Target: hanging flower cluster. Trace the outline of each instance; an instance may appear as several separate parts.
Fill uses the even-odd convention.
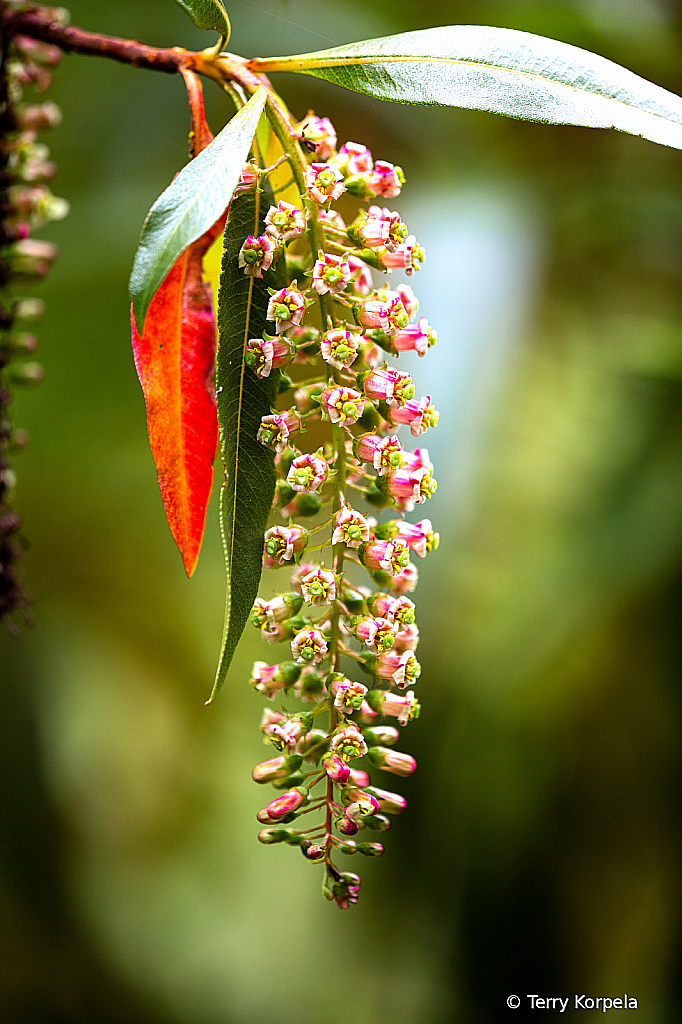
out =
[[[57,254],[56,248],[51,242],[33,238],[33,233],[49,221],[60,219],[68,212],[68,202],[53,195],[46,184],[57,173],[46,145],[38,141],[38,131],[58,124],[61,117],[59,109],[52,101],[33,102],[30,92],[44,93],[51,85],[51,70],[60,61],[61,51],[56,47],[22,34],[5,38],[0,69],[0,618],[10,623],[9,615],[15,609],[24,607],[28,599],[18,582],[15,565],[20,551],[16,536],[20,526],[20,518],[7,502],[17,481],[8,461],[11,449],[27,444],[26,432],[14,429],[8,414],[12,385],[33,383],[42,379],[43,367],[31,358],[39,342],[27,327],[43,314],[43,300],[21,296],[20,292],[46,276]],[[67,14],[62,10],[54,8],[54,18],[57,22]]]
[[[432,497],[437,487],[427,449],[406,450],[398,434],[405,426],[418,439],[439,420],[430,397],[417,395],[410,374],[389,365],[386,358],[412,349],[422,356],[437,339],[408,284],[375,288],[371,271],[415,273],[425,255],[396,212],[382,204],[398,196],[405,181],[401,168],[377,159],[361,144],[349,142],[339,148],[331,122],[311,113],[296,127],[308,159],[302,208],[281,200],[267,211],[264,235],[245,239],[238,261],[245,273],[259,275],[280,258],[296,270],[285,287],[271,293],[267,316],[272,332],[248,340],[244,359],[250,371],[262,377],[286,366],[294,401],[263,418],[257,439],[276,453],[277,483],[274,507],[283,520],[265,533],[263,557],[265,567],[289,569],[289,591],[255,603],[250,619],[268,643],[286,644],[290,651],[279,663],[255,662],[250,685],[270,702],[292,695],[309,707],[301,711],[265,708],[260,726],[265,740],[277,754],[254,767],[253,779],[281,791],[258,814],[261,842],[295,844],[309,861],[324,865],[323,894],[343,909],[357,901],[361,878],[336,866],[335,855],[381,855],[383,846],[358,834],[387,831],[391,815],[404,811],[405,798],[372,783],[370,767],[397,776],[410,776],[417,765],[412,757],[395,749],[402,727],[420,714],[415,689],[421,671],[415,652],[420,638],[410,597],[419,575],[411,556],[423,558],[439,544],[428,518],[409,524],[403,517]],[[349,226],[332,206],[349,193],[361,208]],[[320,447],[305,445],[308,430],[319,442],[325,422],[330,431]],[[295,520],[311,517],[318,520],[307,528]],[[306,380],[296,380],[299,366],[310,372]],[[306,230],[313,250],[303,250]]]

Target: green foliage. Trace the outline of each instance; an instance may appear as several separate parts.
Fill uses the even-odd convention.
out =
[[[380,99],[409,104],[448,105],[488,111],[526,120],[616,129],[680,149],[682,145],[682,99],[602,57],[559,41],[515,30],[468,25],[433,28],[355,43],[309,54],[251,62],[254,70],[299,72],[327,80],[342,87]]]
[[[224,212],[238,183],[266,98],[265,89],[259,89],[244,108],[239,111],[208,146],[184,167],[153,205],[146,219],[134,263],[129,286],[137,330],[142,335],[146,313],[152,298],[181,253],[209,229]]]
[[[275,489],[274,455],[255,439],[262,417],[269,414],[277,399],[280,373],[274,370],[267,378],[260,379],[244,364],[244,349],[249,338],[260,336],[267,327],[266,314],[269,298],[268,287],[279,288],[286,284],[283,258],[260,279],[246,276],[238,265],[238,254],[246,236],[263,234],[263,217],[273,199],[271,188],[266,183],[264,193],[250,192],[233,199],[226,227],[219,297],[219,345],[216,369],[216,384],[221,450],[225,473],[220,502],[220,515],[227,576],[225,620],[220,660],[210,701],[214,699],[222,685],[257,594],[262,570],[263,537]]]
[[[230,33],[230,22],[224,5],[218,0],[176,0],[177,4],[188,14],[197,28],[218,31],[222,37],[229,39]]]

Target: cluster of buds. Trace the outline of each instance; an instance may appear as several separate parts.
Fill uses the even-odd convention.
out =
[[[357,901],[361,878],[336,867],[335,855],[380,856],[383,846],[358,834],[385,831],[406,805],[404,797],[374,785],[370,770],[408,777],[416,769],[414,758],[395,749],[403,727],[420,714],[415,689],[421,670],[415,653],[420,638],[410,594],[418,581],[413,555],[420,560],[437,547],[438,537],[428,519],[408,524],[403,515],[429,500],[437,487],[427,449],[405,450],[398,434],[402,425],[419,438],[439,419],[429,396],[418,396],[409,373],[390,367],[385,360],[409,349],[423,356],[437,338],[425,318],[417,320],[418,302],[409,284],[375,288],[371,271],[414,273],[425,255],[396,212],[375,204],[396,198],[405,180],[401,168],[374,159],[367,147],[350,141],[339,149],[332,123],[311,113],[295,129],[307,162],[301,208],[280,200],[267,211],[264,235],[245,239],[238,261],[245,274],[259,276],[293,244],[296,277],[270,296],[267,314],[272,330],[248,341],[244,358],[248,371],[263,377],[286,366],[281,406],[263,418],[257,440],[274,452],[278,478],[273,509],[283,519],[265,532],[263,566],[290,572],[288,591],[255,603],[250,619],[267,642],[287,645],[279,663],[254,662],[250,683],[255,691],[278,708],[266,707],[261,722],[262,737],[277,753],[254,767],[254,781],[272,785],[279,793],[258,812],[261,843],[297,845],[308,861],[324,865],[323,894],[343,909]],[[348,227],[332,205],[345,193],[370,203]],[[314,451],[300,447],[313,420],[317,441],[326,421],[330,438]],[[350,583],[347,568],[365,567],[371,586]],[[308,380],[297,380],[297,365],[306,367]],[[308,230],[309,255],[303,255],[302,235]],[[290,698],[303,702],[304,709],[297,711]]]
[[[60,219],[69,211],[66,201],[53,195],[47,185],[56,171],[46,146],[38,140],[38,130],[58,124],[61,116],[58,106],[42,97],[51,84],[51,70],[59,61],[61,52],[58,48],[27,36],[16,35],[3,39],[3,59],[0,69],[0,618],[10,624],[9,614],[15,609],[24,607],[27,600],[15,575],[18,550],[16,537],[20,524],[19,516],[8,506],[7,500],[16,483],[15,475],[9,465],[10,450],[27,444],[25,431],[14,429],[8,414],[11,385],[32,383],[42,379],[42,366],[31,358],[37,347],[37,340],[30,329],[30,324],[42,315],[43,305],[39,299],[21,297],[17,292],[45,277],[58,252],[52,243],[31,236],[49,221]],[[58,21],[67,15],[63,9],[50,9]]]

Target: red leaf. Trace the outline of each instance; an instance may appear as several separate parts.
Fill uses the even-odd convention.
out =
[[[204,255],[225,227],[225,213],[211,229],[183,252],[167,275],[150,303],[142,338],[137,332],[131,310],[132,343],[136,368],[145,395],[148,432],[166,516],[173,537],[181,553],[186,573],[190,578],[195,569],[204,532],[207,509],[213,481],[213,462],[217,453],[218,427],[213,375],[217,340],[215,318],[210,285],[203,280],[202,263]],[[199,78],[192,71],[183,71],[192,119],[191,146],[193,157],[214,139],[204,117],[203,95]]]
[[[218,430],[215,394],[212,381],[216,348],[216,327],[210,286],[202,279],[202,258],[224,223],[224,217],[213,229],[188,248],[176,262],[155,295],[149,307],[143,336],[139,337],[131,316],[133,348],[137,371],[145,395],[149,438],[166,515],[173,537],[181,553],[187,576],[193,575],[200,550],[213,478],[213,463],[217,450]]]

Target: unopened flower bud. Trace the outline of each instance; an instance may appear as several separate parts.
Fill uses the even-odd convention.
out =
[[[353,836],[357,834],[359,830],[359,826],[357,822],[346,816],[335,819],[335,824],[336,828],[342,835],[349,836]]]
[[[357,844],[357,851],[365,856],[373,856],[371,857],[381,856],[384,852],[384,848],[382,844],[378,843],[369,842],[367,843],[361,843]]]
[[[398,741],[400,734],[398,730],[392,726],[376,726],[362,730],[368,746],[392,746]]]
[[[378,803],[380,811],[387,814],[399,814],[403,812],[407,805],[406,799],[399,794],[388,791],[372,786],[368,791],[374,796]]]
[[[368,757],[374,766],[390,773],[406,777],[412,775],[416,768],[416,762],[413,757],[407,754],[387,748],[378,746],[368,748]]]
[[[325,851],[324,847],[316,843],[311,843],[310,845],[305,847],[301,846],[302,851],[307,859],[312,862],[318,862],[324,860],[325,855]]]
[[[269,803],[266,809],[271,819],[278,819],[298,809],[306,801],[306,793],[299,789],[293,789],[286,792]]]
[[[390,819],[380,814],[375,815],[371,815],[364,818],[364,822],[367,827],[374,831],[382,832],[390,830],[391,824]]]
[[[340,755],[330,752],[322,756],[321,763],[328,777],[338,784],[345,784],[348,780],[350,776],[350,768]]]
[[[258,837],[259,842],[268,845],[284,842],[289,834],[288,830],[279,828],[265,828],[259,832]]]

